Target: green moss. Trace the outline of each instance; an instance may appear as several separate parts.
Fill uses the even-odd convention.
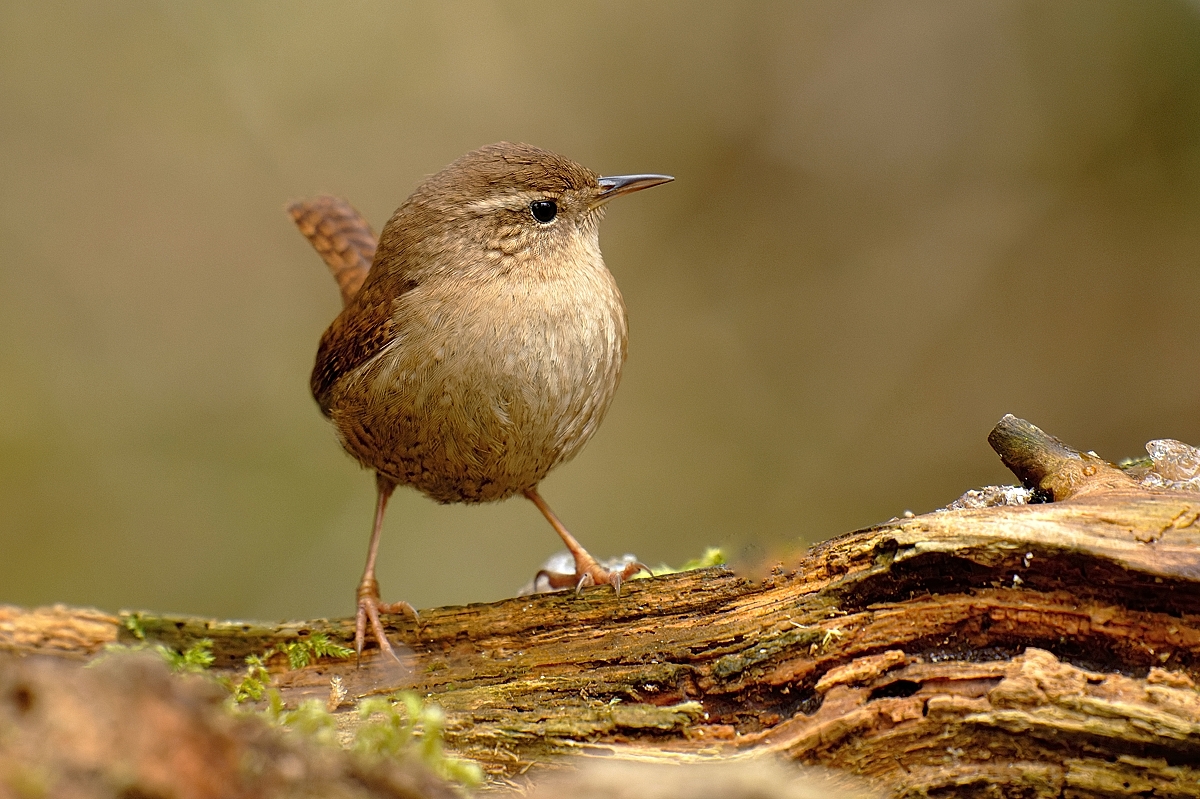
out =
[[[443,748],[445,718],[441,708],[434,704],[426,704],[414,692],[404,691],[387,698],[367,698],[358,703],[358,713],[364,723],[358,728],[352,749],[367,757],[395,757],[412,753],[443,778],[471,787],[476,787],[483,782],[483,770],[472,761],[446,755]]]
[[[357,711],[364,722],[358,729],[350,748],[362,757],[395,757],[414,756],[442,777],[469,787],[479,786],[483,780],[483,771],[475,762],[446,755],[443,748],[445,720],[443,712],[437,705],[424,703],[415,693],[403,692],[387,698],[369,698],[358,702]],[[291,669],[303,668],[319,658],[347,659],[355,654],[354,650],[331,642],[326,635],[318,633],[302,639],[274,645],[260,654],[247,656],[245,670],[240,676],[216,678],[230,693],[230,710],[260,717],[272,724],[326,745],[338,746],[336,716],[319,700],[306,700],[293,709],[286,706],[279,691],[271,687],[271,675],[266,662],[275,655],[284,654]],[[109,644],[93,664],[117,653],[147,651],[158,654],[174,672],[204,673],[214,664],[213,643],[210,639],[199,640],[181,652],[145,641],[146,633],[138,613],[124,617],[124,626],[139,641],[133,645]],[[265,701],[265,706],[254,710],[245,705]],[[23,788],[17,795],[37,796]]]
[[[106,645],[101,655],[90,662],[89,667],[103,661],[106,658],[119,653],[148,651],[158,655],[168,664],[172,671],[183,673],[202,673],[211,667],[214,661],[214,656],[212,651],[213,643],[210,639],[201,639],[180,653],[161,644],[153,644],[143,641],[134,645],[112,644]]]
[[[260,701],[266,696],[271,680],[266,663],[275,654],[285,654],[291,669],[299,669],[322,657],[338,659],[346,659],[355,654],[354,650],[331,642],[325,634],[317,633],[306,638],[275,645],[260,654],[246,656],[246,670],[240,678],[234,679],[227,678],[222,681],[230,691],[233,703],[238,704],[248,701]]]
[[[267,694],[268,702],[263,714],[274,725],[286,728],[306,737],[312,738],[323,744],[337,745],[337,727],[335,717],[317,700],[306,700],[294,709],[287,709],[278,690],[268,689]]]
[[[679,567],[672,567],[664,564],[652,569],[653,576],[660,576],[723,565],[727,562],[723,551],[717,547],[708,547],[700,557],[689,560]]]
[[[220,680],[231,693],[231,701],[235,706],[247,701],[257,702],[262,699],[270,685],[271,679],[270,674],[265,664],[266,658],[275,653],[272,648],[266,655],[250,655],[245,658],[246,670],[238,680],[227,678]]]
[[[295,669],[303,668],[313,661],[322,657],[338,659],[346,659],[355,654],[354,650],[329,641],[327,636],[322,633],[315,633],[307,638],[273,647],[264,657],[268,657],[275,652],[281,652],[287,656],[290,668]]]
[[[471,787],[482,784],[483,770],[474,762],[446,755],[443,750],[444,714],[437,705],[423,703],[415,693],[404,692],[387,698],[368,698],[358,702],[357,711],[364,722],[358,728],[350,748],[363,757],[392,757],[415,756],[443,778]],[[249,702],[267,701],[263,710],[242,711],[262,715],[271,723],[326,744],[336,745],[337,718],[319,700],[308,700],[291,709],[286,707],[278,690],[271,688],[271,676],[266,664],[269,658],[277,654],[285,654],[291,668],[302,668],[319,657],[348,658],[354,654],[354,650],[331,643],[324,635],[315,634],[306,639],[274,646],[260,654],[246,657],[246,671],[236,680],[226,679],[222,681],[231,692],[231,705],[237,707]]]
[[[175,672],[200,673],[212,667],[215,658],[212,651],[213,642],[209,639],[201,639],[180,653],[160,645],[156,645],[162,652],[168,663]]]
[[[796,648],[805,648],[828,641],[827,632],[815,627],[802,627],[761,639],[742,651],[723,656],[716,661],[713,667],[713,674],[721,679],[726,679],[740,674],[746,670],[770,660],[778,654]]]
[[[122,621],[124,626],[137,640],[142,641],[146,640],[146,634],[140,613],[131,613],[124,616]]]
[[[648,730],[667,731],[686,728],[690,724],[700,719],[704,712],[701,703],[694,701],[689,701],[666,707],[661,707],[645,704],[614,704],[609,708],[614,725],[619,728],[635,730]]]

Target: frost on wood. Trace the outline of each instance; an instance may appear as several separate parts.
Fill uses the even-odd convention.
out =
[[[1091,453],[1081,453],[1021,420],[1005,416],[988,438],[1028,492],[1031,504],[991,503],[896,520],[840,536],[788,559],[764,579],[749,580],[718,568],[629,583],[619,598],[604,588],[522,597],[486,605],[423,610],[420,630],[402,616],[387,619],[402,665],[367,652],[362,665],[325,659],[295,670],[281,656],[268,661],[274,683],[290,706],[308,698],[333,705],[344,736],[358,724],[354,701],[407,688],[443,706],[447,747],[482,764],[494,780],[515,779],[564,762],[564,756],[602,754],[686,761],[773,755],[862,776],[896,796],[1200,796],[1200,493],[1147,483]],[[265,625],[141,614],[137,626],[149,638],[181,650],[202,637],[213,639],[217,671],[237,673],[246,656],[320,632],[343,644],[354,635],[349,618]],[[0,612],[0,643],[27,652],[86,646],[62,619],[42,638],[13,620],[25,611]],[[130,632],[114,620],[107,634],[128,640]],[[333,703],[330,682],[336,677],[345,696]],[[9,628],[24,630],[19,641],[3,638]]]

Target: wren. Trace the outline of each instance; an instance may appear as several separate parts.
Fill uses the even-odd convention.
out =
[[[380,612],[417,614],[407,602],[381,603],[374,565],[386,506],[397,485],[410,485],[440,503],[497,501],[520,493],[532,501],[556,530],[575,559],[574,575],[549,575],[553,588],[609,584],[616,589],[645,566],[635,562],[613,572],[604,568],[572,537],[537,491],[547,472],[576,455],[597,429],[615,395],[626,356],[627,324],[624,302],[599,248],[598,228],[608,200],[673,180],[671,176],[646,174],[604,177],[564,157],[529,145],[501,142],[472,151],[422,182],[386,223],[376,247],[369,225],[345,201],[326,196],[291,205],[289,212],[329,265],[342,290],[345,306],[321,338],[309,386],[347,451],[376,474],[377,500],[365,571],[357,591],[356,650],[361,656],[368,622],[381,649],[395,657],[380,621]]]

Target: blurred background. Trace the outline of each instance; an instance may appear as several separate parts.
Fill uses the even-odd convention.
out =
[[[287,201],[327,190],[348,197],[378,228],[421,179],[476,146],[506,138],[552,148],[603,173],[666,172],[677,182],[611,205],[600,240],[631,312],[630,358],[614,407],[588,448],[544,482],[542,493],[591,551],[677,564],[718,543],[735,555],[809,543],[903,513],[931,511],[977,485],[1012,481],[985,442],[991,426],[1008,411],[1114,461],[1163,436],[1200,444],[1200,25],[1196,4],[1165,2],[530,3],[389,3],[0,3],[0,602],[76,604],[262,618],[350,615],[369,536],[374,480],[342,451],[306,388],[318,339],[341,305],[333,279],[283,211]],[[442,507],[408,489],[390,507],[378,568],[384,596],[424,607],[501,599],[530,578],[559,542],[530,502]]]

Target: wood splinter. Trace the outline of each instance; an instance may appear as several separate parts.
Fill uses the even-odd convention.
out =
[[[988,436],[989,443],[1000,456],[1004,464],[1015,474],[1025,487],[1048,496],[1053,501],[1062,501],[1078,495],[1099,491],[1141,489],[1140,485],[1122,471],[1091,452],[1081,452],[1067,445],[1027,421],[1008,414],[1001,419]]]

